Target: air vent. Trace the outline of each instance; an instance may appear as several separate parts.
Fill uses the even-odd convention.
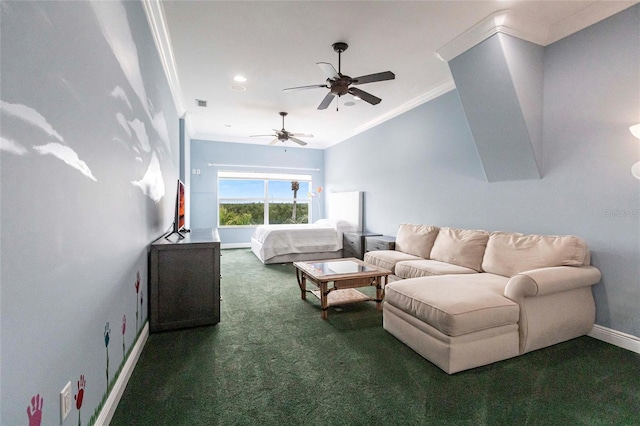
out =
[[[205,100],[196,99],[196,105],[199,107],[207,107],[207,101]]]

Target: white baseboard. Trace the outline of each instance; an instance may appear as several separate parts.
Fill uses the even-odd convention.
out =
[[[640,338],[595,324],[592,329],[587,335],[591,337],[640,354]]]
[[[252,244],[248,243],[230,243],[228,244],[221,244],[221,249],[227,249],[246,248],[250,248]]]
[[[114,385],[101,411],[94,424],[99,426],[108,425],[111,421],[130,377],[149,336],[149,323],[147,322],[142,330],[140,335],[121,371],[119,376]]]

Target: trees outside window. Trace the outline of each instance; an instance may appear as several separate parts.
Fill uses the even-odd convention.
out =
[[[307,175],[226,172],[218,172],[218,226],[254,226],[262,224],[285,224],[310,223],[310,198],[298,198],[298,193],[309,193],[311,186],[311,176]]]

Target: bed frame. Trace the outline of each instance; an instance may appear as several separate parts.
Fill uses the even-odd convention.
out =
[[[327,211],[327,219],[344,220],[354,224],[358,232],[361,232],[363,228],[363,193],[359,191],[351,191],[353,192],[326,193]],[[251,248],[253,252],[264,264],[287,263],[298,261],[329,259],[342,258],[342,249],[332,252],[294,253],[286,254],[275,256],[265,260],[260,256],[262,243],[252,238],[251,241]]]

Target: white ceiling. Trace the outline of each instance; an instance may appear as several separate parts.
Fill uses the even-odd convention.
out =
[[[435,53],[497,11],[509,10],[537,34],[537,43],[546,45],[627,8],[639,1],[298,1],[162,1],[158,28],[165,31],[165,66],[174,82],[173,87],[180,114],[185,112],[191,138],[234,142],[268,144],[272,138],[249,138],[256,134],[271,134],[282,127],[280,111],[289,112],[284,125],[289,132],[310,133],[315,137],[306,139],[309,148],[327,148],[454,88],[447,63],[439,59]],[[365,84],[357,87],[383,99],[376,107],[359,100],[352,107],[344,104],[355,99],[350,95],[341,96],[337,112],[335,100],[327,110],[316,110],[328,88],[283,92],[283,88],[324,83],[325,77],[315,62],[330,62],[338,69],[338,54],[330,47],[337,41],[347,42],[350,48],[342,54],[341,72],[352,77],[390,70],[396,74],[395,80]],[[245,91],[232,90],[237,73],[246,77]],[[204,108],[196,106],[196,99],[207,100],[208,106]]]

